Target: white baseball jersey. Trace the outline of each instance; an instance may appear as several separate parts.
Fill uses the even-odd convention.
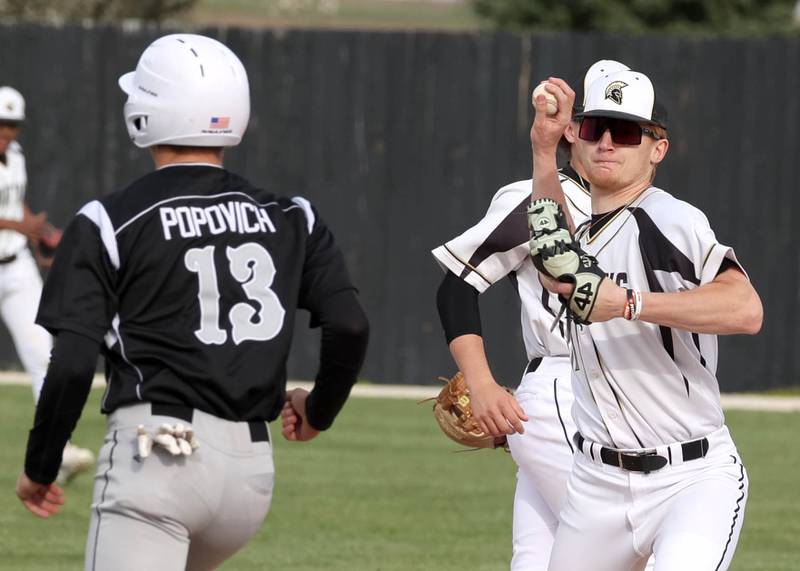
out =
[[[495,195],[484,218],[460,235],[431,251],[443,270],[452,272],[481,292],[508,275],[517,289],[521,302],[522,331],[528,359],[569,354],[566,339],[566,325],[563,319],[551,333],[550,328],[561,306],[557,297],[543,288],[530,257],[529,244],[530,234],[527,223],[527,209],[531,202],[532,181],[529,179],[512,183],[500,189]],[[569,167],[558,173],[568,206],[576,226],[586,220],[591,213],[591,198],[585,182]]]
[[[22,220],[24,212],[24,200],[27,182],[25,162],[21,147],[16,141],[12,141],[7,150],[5,164],[0,160],[0,219],[15,220]],[[27,241],[24,235],[12,230],[0,230],[0,259],[19,253],[26,245]]]
[[[578,429],[588,439],[615,448],[645,448],[702,437],[722,427],[724,422],[716,376],[717,340],[715,335],[693,333],[645,322],[614,319],[607,322],[575,327],[573,334],[573,390],[576,396],[573,411]],[[715,278],[725,257],[739,265],[731,248],[718,243],[705,215],[694,207],[652,186],[598,230],[585,225],[577,230],[582,247],[596,258],[606,274],[620,286],[646,292],[674,292],[693,289],[710,282]]]

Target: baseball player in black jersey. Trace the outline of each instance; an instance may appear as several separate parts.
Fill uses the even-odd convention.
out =
[[[63,500],[61,489],[53,483],[63,448],[85,404],[99,351],[106,359],[107,384],[101,411],[108,415],[108,433],[99,454],[85,569],[144,570],[213,569],[243,546],[258,530],[270,506],[275,472],[267,423],[284,412],[284,434],[291,440],[305,440],[330,427],[348,395],[364,358],[369,326],[334,238],[312,205],[306,199],[279,197],[222,168],[222,148],[239,144],[249,118],[249,88],[245,69],[234,53],[213,38],[179,33],[157,39],[143,52],[135,71],[121,77],[119,84],[128,97],[123,114],[134,144],[149,148],[156,168],[123,190],[86,204],[67,228],[44,290],[37,321],[55,335],[55,345],[30,436],[24,470],[17,483],[17,494],[29,510],[43,518],[57,512]],[[314,389],[285,395],[286,365],[297,308],[307,309],[322,331],[319,369]]]
[[[657,571],[724,571],[730,565],[742,525],[748,490],[748,477],[724,420],[716,375],[718,334],[757,334],[763,321],[762,303],[731,248],[718,242],[706,216],[696,208],[653,185],[656,167],[665,159],[669,146],[666,118],[649,77],[627,69],[604,75],[590,85],[571,152],[581,160],[592,187],[592,218],[577,228],[576,236],[581,264],[600,268],[600,282],[556,281],[542,274],[543,285],[567,299],[575,319],[571,321],[575,461],[549,564],[550,571],[584,569],[589,555],[593,571],[641,570],[653,554]],[[543,194],[561,192],[555,162],[555,143],[569,123],[573,94],[564,82],[555,80],[560,114],[550,122],[541,122],[539,135],[550,139],[549,152],[534,153],[534,186]],[[582,306],[571,298],[574,286],[583,301],[590,293],[593,304],[587,314],[578,314]]]

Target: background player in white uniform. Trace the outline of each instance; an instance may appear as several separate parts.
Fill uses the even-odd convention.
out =
[[[42,288],[42,280],[33,256],[28,248],[28,241],[35,243],[40,239],[47,226],[45,213],[32,214],[25,203],[27,173],[22,148],[16,140],[25,117],[25,103],[22,95],[14,88],[3,86],[0,90],[0,314],[10,333],[20,361],[31,378],[34,400],[38,401],[52,347],[52,339],[45,329],[34,323]],[[60,483],[65,483],[74,475],[89,468],[94,462],[93,454],[88,450],[67,443],[59,476]]]
[[[566,482],[573,460],[572,435],[575,429],[570,412],[572,404],[569,357],[564,320],[551,330],[560,306],[558,300],[543,289],[529,255],[526,212],[531,200],[532,179],[508,184],[495,194],[483,219],[459,236],[433,250],[433,254],[446,273],[437,297],[442,322],[454,359],[464,374],[471,393],[473,412],[486,431],[498,435],[511,433],[506,417],[517,425],[517,417],[523,422],[507,440],[518,469],[513,516],[513,553],[511,568],[515,570],[546,570],[560,509],[566,493]],[[487,361],[481,336],[478,295],[505,276],[511,279],[521,300],[521,320],[524,342],[529,363],[515,393],[521,412],[494,380]],[[582,177],[583,169],[578,161],[572,160],[558,173],[563,199],[576,224],[587,220],[590,210],[589,188]],[[603,73],[627,68],[618,62],[601,60],[588,69],[584,82],[586,86]]]
[[[730,248],[719,243],[702,212],[652,185],[656,166],[665,158],[668,147],[665,117],[659,114],[651,81],[639,72],[622,71],[602,77],[590,86],[573,153],[579,156],[592,186],[592,220],[577,230],[582,248],[595,257],[608,278],[600,284],[590,326],[573,325],[573,380],[577,454],[550,562],[551,571],[584,569],[588,558],[594,571],[617,571],[642,569],[649,554],[654,553],[656,571],[725,570],[730,563],[742,524],[748,486],[746,473],[724,422],[715,372],[717,363],[716,334],[757,333],[763,320],[760,300]],[[534,155],[534,168],[542,177],[536,183],[558,188],[553,156],[545,161]],[[572,286],[541,277],[549,289],[569,296]]]
[[[278,417],[285,400],[286,366],[297,307],[309,310],[312,324],[322,327],[319,371],[313,391],[292,392],[289,407],[297,417],[288,438],[306,441],[329,427],[346,400],[365,355],[368,324],[333,236],[307,199],[279,197],[222,168],[223,147],[238,145],[249,120],[250,98],[246,71],[237,56],[217,40],[190,34],[174,34],[156,40],[143,53],[135,70],[118,81],[128,97],[123,114],[135,145],[148,148],[157,168],[126,188],[85,205],[66,230],[44,289],[37,320],[57,336],[29,442],[24,471],[17,482],[17,494],[32,513],[46,517],[59,510],[62,490],[53,484],[61,447],[74,428],[86,400],[99,350],[106,357],[107,385],[101,408],[108,416],[108,432],[99,456],[85,563],[88,570],[212,570],[246,544],[258,530],[270,506],[275,472],[267,422]]]

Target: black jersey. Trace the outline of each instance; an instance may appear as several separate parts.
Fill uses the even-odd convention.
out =
[[[142,401],[185,405],[231,420],[273,420],[279,413],[285,388],[287,361],[297,308],[308,309],[313,315],[327,296],[353,288],[341,254],[329,230],[306,199],[278,197],[221,168],[206,165],[168,166],[142,177],[127,188],[84,206],[65,232],[43,291],[37,322],[52,332],[70,330],[103,342],[108,383],[101,407],[106,414],[125,404]]]

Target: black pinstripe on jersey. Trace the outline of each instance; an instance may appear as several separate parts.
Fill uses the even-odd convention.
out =
[[[526,197],[506,217],[474,252],[461,275],[462,280],[471,271],[494,253],[507,251],[529,239],[530,234],[527,225],[527,207],[530,203],[530,198]]]
[[[644,209],[629,208],[639,227],[639,245],[642,255],[645,273],[650,291],[659,293],[664,291],[654,272],[658,271],[670,273],[676,272],[686,281],[699,285],[698,272],[693,263],[665,237]],[[659,329],[664,348],[671,358],[675,360],[672,331],[669,327],[661,325]],[[686,376],[682,375],[687,396],[690,396],[690,385]],[[695,334],[693,336],[699,351],[699,342]]]
[[[462,273],[459,277],[463,278],[493,254],[510,250],[516,246],[527,241],[530,237],[530,232],[527,223],[527,209],[530,204],[530,197],[526,196],[486,238],[482,244],[478,247],[468,261]],[[561,181],[568,179],[588,194],[590,185],[570,166],[568,165],[559,171]],[[570,201],[573,207],[581,212],[577,205],[565,194],[565,199]]]
[[[644,209],[638,208],[629,208],[639,227],[639,244],[648,274],[648,283],[657,283],[656,279],[650,280],[650,276],[654,276],[653,271],[660,271],[672,273],[676,272],[685,280],[699,285],[700,281],[697,277],[699,271],[687,256],[673,245],[659,229]]]

